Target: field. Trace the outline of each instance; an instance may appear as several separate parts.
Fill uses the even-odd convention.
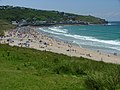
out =
[[[66,89],[67,90],[120,90],[120,65],[108,64],[103,62],[99,62],[90,60],[80,57],[81,58],[74,57],[70,57],[65,55],[52,53],[53,52],[40,51],[33,49],[24,48],[16,47],[12,47],[8,45],[4,45],[0,44],[0,90],[59,90],[63,89],[62,90]]]

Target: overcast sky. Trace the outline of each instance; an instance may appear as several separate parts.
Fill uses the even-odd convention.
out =
[[[55,10],[67,12],[79,14],[84,15],[92,15],[103,18],[107,20],[111,20],[114,21],[112,20],[116,21],[114,20],[120,21],[120,0],[0,0],[0,5],[6,5],[21,6],[34,8],[38,9],[49,10]]]

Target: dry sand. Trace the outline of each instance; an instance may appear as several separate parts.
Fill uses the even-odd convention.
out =
[[[29,27],[23,27],[12,30],[8,32],[5,32],[5,36],[1,38],[0,36],[0,43],[4,44],[7,43],[12,46],[17,46],[22,47],[33,48],[39,50],[44,50],[53,52],[58,53],[64,54],[70,56],[83,57],[94,60],[99,61],[103,61],[109,63],[111,63],[120,64],[120,56],[109,54],[110,55],[103,53],[102,53],[98,51],[94,51],[83,48],[80,48],[80,47],[76,45],[72,45],[64,42],[63,41],[59,41],[42,34],[42,33],[36,31],[37,28],[38,29],[38,27],[36,28],[35,27],[31,27],[27,26]]]

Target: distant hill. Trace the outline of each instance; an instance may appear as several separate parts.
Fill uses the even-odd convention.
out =
[[[79,15],[68,13],[56,11],[54,11],[40,10],[28,8],[22,7],[5,6],[4,6],[0,6],[0,19],[3,19],[11,22],[12,21],[20,21],[24,19],[25,20],[30,21],[28,22],[36,20],[43,21],[58,23],[62,23],[60,22],[64,23],[68,21],[71,22],[86,22],[92,24],[103,24],[108,23],[105,20],[105,19],[98,18],[90,15],[87,16]]]

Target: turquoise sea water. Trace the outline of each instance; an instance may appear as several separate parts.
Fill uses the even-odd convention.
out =
[[[118,53],[119,56],[120,54],[120,22],[112,22],[108,23],[108,25],[97,25],[81,26],[76,26],[78,25],[70,26],[62,26],[46,27],[40,28],[39,30],[49,35],[58,39],[60,39],[64,41],[68,41],[67,42],[79,45],[81,47],[91,49],[96,51],[99,50],[99,51],[113,54],[114,53]]]

